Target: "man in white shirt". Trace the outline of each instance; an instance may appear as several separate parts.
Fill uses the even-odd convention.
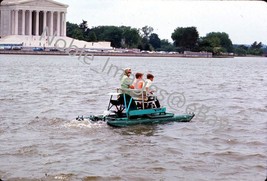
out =
[[[154,76],[151,74],[147,74],[147,80],[145,82],[145,86],[147,94],[153,94],[153,90],[150,89],[150,88],[152,84],[153,79],[154,81]]]
[[[160,106],[160,104],[158,100],[157,101],[157,97],[152,95],[154,91],[149,88],[152,86],[153,79],[154,81],[154,76],[151,74],[147,74],[147,80],[145,81],[145,85],[146,91],[149,96],[148,95],[148,100],[154,100],[156,107],[159,108]]]

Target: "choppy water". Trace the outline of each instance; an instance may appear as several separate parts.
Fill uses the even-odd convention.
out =
[[[92,60],[87,59],[86,64],[74,57],[40,56],[14,56],[0,55],[0,179],[5,180],[91,180],[181,180],[189,181],[216,180],[262,180],[266,179],[267,127],[267,58],[258,58],[210,59],[155,58],[97,57]],[[187,111],[193,111],[198,115],[189,123],[172,123],[163,125],[145,126],[140,126],[118,129],[111,128],[103,123],[96,124],[76,121],[74,117],[81,115],[100,114],[107,108],[108,98],[107,93],[119,86],[118,76],[114,76],[115,68],[131,67],[134,72],[152,72],[155,76],[154,85],[157,85],[160,100],[170,112],[183,113]]]

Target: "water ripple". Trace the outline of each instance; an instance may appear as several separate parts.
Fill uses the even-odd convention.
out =
[[[1,142],[0,153],[0,179],[5,181],[30,180],[45,180],[49,181],[62,180],[166,180],[264,180],[266,176],[266,120],[267,104],[262,100],[267,100],[267,71],[267,64],[266,59],[256,58],[214,59],[167,58],[121,57],[112,57],[104,71],[103,67],[108,57],[95,57],[92,67],[84,65],[74,57],[42,56],[0,56],[0,66],[1,70],[0,81],[0,138]],[[80,121],[74,119],[79,115],[102,114],[107,107],[109,97],[106,93],[114,91],[119,85],[118,76],[108,69],[112,65],[120,68],[131,67],[134,72],[152,72],[155,76],[154,84],[170,93],[175,92],[184,92],[186,99],[186,106],[172,111],[167,102],[163,100],[162,105],[166,106],[168,111],[178,113],[184,113],[187,105],[195,103],[200,107],[194,112],[198,115],[189,123],[171,123],[162,125],[144,126],[140,125],[127,128],[117,129],[109,127],[103,122],[94,123],[88,120]],[[201,117],[201,107],[210,107],[207,116],[215,116],[230,124],[220,128],[220,120],[213,124]],[[94,67],[99,73],[89,69]]]

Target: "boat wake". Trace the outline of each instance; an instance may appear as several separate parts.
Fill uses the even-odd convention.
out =
[[[77,120],[76,119],[71,121],[67,123],[66,122],[64,126],[66,127],[73,128],[100,128],[107,127],[107,125],[105,121],[98,121],[96,122],[89,119]]]

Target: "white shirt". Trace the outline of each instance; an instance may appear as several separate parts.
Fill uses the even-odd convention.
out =
[[[145,82],[145,84],[146,88],[150,88],[152,84],[152,81],[149,79],[148,78]]]

